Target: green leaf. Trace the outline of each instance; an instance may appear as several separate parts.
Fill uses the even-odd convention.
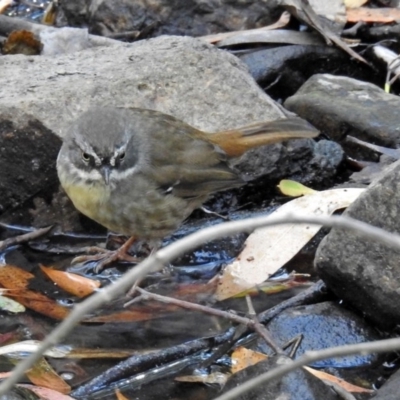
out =
[[[302,184],[298,182],[290,180],[281,180],[278,186],[277,186],[283,194],[292,197],[296,197],[303,196],[303,195],[316,193],[317,191],[305,186]]]

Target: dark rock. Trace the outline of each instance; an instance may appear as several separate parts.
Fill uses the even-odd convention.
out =
[[[400,284],[400,268],[399,264],[400,250],[394,250],[374,241],[360,237],[353,232],[341,230],[334,228],[324,239],[318,249],[315,259],[315,265],[320,276],[339,298],[344,299],[381,327],[390,329],[400,323],[400,293],[398,289]],[[367,190],[345,211],[345,215],[384,229],[389,232],[400,234],[399,202],[400,190],[400,162],[396,162],[387,168],[380,178],[371,184]]]
[[[252,389],[245,394],[236,398],[242,400],[269,400],[273,399],[308,400],[339,400],[339,396],[320,380],[307,371],[302,369],[298,369],[279,378]],[[273,369],[291,362],[288,358],[282,356],[280,357],[273,357],[254,365],[244,369],[233,375],[226,385],[223,392],[224,393],[246,382],[247,381]]]
[[[390,147],[398,147],[400,143],[400,117],[398,111],[400,104],[399,97],[386,93],[378,87],[372,84],[359,81],[350,78],[323,74],[318,74],[310,78],[295,95],[286,100],[285,105],[288,109],[295,112],[302,117],[306,119],[323,132],[327,134],[336,141],[342,141],[346,135],[351,135],[368,142]]]
[[[90,4],[88,0],[60,0],[59,4],[70,26],[82,27],[86,26],[89,16],[89,4]]]
[[[379,339],[378,335],[362,318],[350,311],[332,302],[319,303],[319,304],[295,307],[287,310],[281,313],[268,324],[268,329],[278,345],[282,346],[291,340],[302,335],[302,339],[299,347],[296,352],[296,358],[302,355],[307,351],[315,350],[315,351],[337,346],[366,342]],[[313,363],[313,366],[320,368],[334,367],[337,368],[345,368],[369,365],[378,359],[373,355],[353,355],[323,360]],[[259,338],[258,343],[261,352],[269,352],[268,348],[263,340]]]
[[[272,146],[266,146],[262,152],[258,149],[250,151],[243,155],[240,159],[234,160],[230,163],[233,167],[238,166],[238,171],[245,180],[252,180],[263,176],[267,176],[269,180],[279,180],[285,177],[290,177],[301,182],[318,184],[327,182],[331,177],[335,175],[338,168],[344,157],[344,153],[340,145],[331,141],[323,140],[316,142],[308,139],[291,141],[285,144],[276,144]]]
[[[42,124],[36,117],[24,113],[16,109],[0,112],[0,213],[20,204],[40,191],[58,180],[55,168],[55,164],[58,152],[61,145],[61,140]]]
[[[367,66],[361,65],[355,65],[355,63],[350,61],[347,54],[337,48],[321,45],[288,45],[273,48],[258,50],[252,52],[248,54],[239,55],[239,57],[248,67],[250,72],[256,81],[260,83],[273,98],[285,100],[289,96],[294,95],[299,88],[312,76],[322,71],[326,72],[333,71],[337,74],[342,74],[346,76],[369,79],[372,79],[370,70]]]
[[[198,0],[157,0],[149,2],[144,0],[133,1],[129,0],[74,1],[61,1],[61,6],[71,26],[88,26],[91,33],[105,35],[133,31],[141,31],[153,26],[148,37],[156,37],[164,34],[177,35],[198,36],[227,31],[255,28],[267,25],[273,21],[268,10],[276,6],[275,2],[247,0],[214,0],[210,1]]]

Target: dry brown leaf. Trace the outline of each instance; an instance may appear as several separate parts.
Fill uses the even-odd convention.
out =
[[[346,13],[347,15],[347,21],[354,23],[361,21],[365,22],[378,23],[391,23],[400,20],[400,9],[394,8],[377,8],[375,9],[364,7],[353,9],[348,9]]]
[[[67,317],[69,313],[69,309],[60,305],[53,300],[40,293],[25,289],[15,289],[10,292],[6,297],[11,297],[26,307],[53,319],[61,320]]]
[[[306,366],[302,367],[319,379],[330,382],[335,383],[344,389],[349,392],[356,393],[374,393],[374,390],[366,389],[359,386],[354,385],[342,379],[322,371],[316,370],[312,368]]]
[[[42,43],[40,42],[32,32],[24,30],[19,31],[14,31],[10,33],[6,40],[3,44],[2,50],[3,54],[14,54],[35,55],[39,55],[43,47]]]
[[[232,373],[236,373],[246,368],[256,364],[266,359],[268,356],[262,353],[257,352],[248,349],[244,347],[240,346],[234,350],[231,356],[232,363],[232,367],[231,369]]]
[[[100,287],[100,282],[95,280],[90,279],[79,275],[46,267],[41,265],[40,267],[43,272],[55,283],[61,288],[67,292],[81,298],[85,297],[93,293],[96,289]]]
[[[71,391],[71,387],[58,375],[46,360],[42,357],[32,368],[26,371],[26,375],[30,381],[36,385],[52,389],[58,392],[63,394],[67,394]]]
[[[123,395],[119,389],[116,389],[115,393],[118,400],[130,400],[127,397]]]
[[[94,348],[96,349],[84,348],[76,348],[71,350],[68,354],[68,358],[75,359],[94,359],[117,358],[115,359],[127,358],[139,352],[135,350],[117,349],[102,349]]]
[[[46,400],[76,400],[71,397],[49,388],[41,387],[28,384],[20,384],[17,386],[21,386],[29,389],[38,395],[41,399]]]
[[[53,300],[40,293],[26,289],[29,282],[34,276],[34,275],[15,266],[9,265],[3,265],[0,269],[0,285],[11,290],[5,295],[14,299],[26,307],[52,318],[57,319],[64,319],[69,313],[69,309],[62,306]]]
[[[111,314],[104,315],[100,315],[86,318],[83,322],[92,323],[108,323],[125,322],[144,321],[153,319],[161,316],[160,313],[157,313],[157,310],[152,310],[148,308],[144,307],[141,309],[131,309],[119,311],[112,312]],[[176,305],[173,309],[172,306],[170,311],[173,311],[177,309]]]

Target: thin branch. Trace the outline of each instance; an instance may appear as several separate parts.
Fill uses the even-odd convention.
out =
[[[279,354],[283,353],[282,349],[275,343],[268,331],[258,320],[254,312],[253,318],[242,317],[233,313],[194,303],[161,295],[147,291],[136,286],[136,290],[141,294],[142,299],[152,299],[161,302],[174,305],[194,311],[199,311],[211,315],[224,318],[232,321],[236,323],[242,324],[253,330],[257,333],[264,339],[268,346],[270,346],[275,353]]]
[[[0,251],[2,251],[11,246],[33,240],[46,234],[52,229],[52,225],[48,227],[42,228],[20,235],[14,237],[8,238],[2,241],[0,241]]]
[[[322,280],[318,280],[315,284],[301,292],[290,298],[262,312],[258,316],[258,318],[261,323],[266,324],[274,318],[279,314],[285,310],[295,307],[318,303],[318,302],[325,301],[328,293],[328,290],[325,284]]]
[[[141,299],[144,300],[152,299],[163,303],[170,304],[187,309],[200,312],[218,317],[221,317],[232,321],[233,322],[251,327],[254,323],[252,319],[246,317],[242,317],[238,315],[233,313],[198,304],[179,299],[174,298],[161,295],[147,291],[137,286],[135,290],[141,294]]]
[[[161,269],[163,265],[171,261],[181,254],[194,248],[203,243],[225,236],[245,231],[251,231],[260,227],[280,225],[290,223],[302,223],[349,229],[356,232],[362,237],[378,241],[394,249],[400,249],[400,236],[351,218],[342,216],[325,217],[309,216],[297,217],[291,214],[281,217],[264,217],[252,218],[240,221],[225,222],[219,225],[203,229],[188,236],[160,250],[126,273],[123,277],[113,284],[108,286],[81,303],[75,306],[67,318],[60,323],[44,340],[38,350],[16,366],[11,376],[0,384],[0,395],[6,393],[17,382],[27,369],[31,367],[41,356],[45,350],[55,345],[71,331],[84,317],[88,313],[109,302],[119,295],[127,291],[135,281],[142,278],[148,273]],[[393,350],[400,348],[400,340],[393,346]]]
[[[246,294],[246,301],[248,309],[248,313],[251,317],[252,321],[252,325],[249,325],[265,342],[268,346],[272,348],[276,354],[284,354],[283,350],[276,344],[269,331],[259,320],[254,307],[250,296]]]

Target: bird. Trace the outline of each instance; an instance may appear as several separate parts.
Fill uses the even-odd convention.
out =
[[[61,185],[76,208],[85,215],[113,232],[129,236],[129,240],[116,251],[105,250],[99,254],[77,259],[97,262],[96,273],[114,261],[121,260],[133,262],[137,260],[128,254],[128,250],[136,239],[146,240],[158,247],[164,237],[175,231],[195,209],[199,208],[213,193],[243,186],[245,182],[229,165],[229,159],[239,157],[252,148],[295,138],[315,138],[320,132],[306,121],[297,117],[265,122],[258,122],[241,128],[213,133],[204,132],[171,115],[149,109],[107,106],[95,106],[88,109],[67,127],[57,159],[57,172]]]

